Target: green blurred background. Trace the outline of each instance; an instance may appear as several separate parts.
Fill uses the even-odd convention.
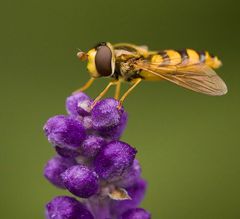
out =
[[[53,187],[41,176],[44,163],[55,153],[41,131],[43,124],[50,116],[65,113],[64,105],[65,99],[71,92],[81,86],[89,78],[84,65],[76,57],[77,48],[87,50],[100,41],[125,42],[148,45],[153,49],[180,48],[188,47],[198,49],[206,49],[222,58],[224,66],[218,71],[228,85],[229,93],[222,97],[210,97],[186,90],[166,82],[156,83],[147,82],[138,87],[125,102],[125,107],[129,113],[129,123],[123,139],[138,149],[138,158],[141,162],[144,176],[149,181],[149,188],[142,206],[152,212],[153,219],[240,219],[240,148],[240,94],[240,73],[239,56],[240,50],[239,1],[230,0],[226,1],[208,0],[194,1],[190,0],[120,1],[84,1],[80,0],[64,1],[52,1],[11,0],[1,1],[0,14],[0,55],[1,122],[0,153],[0,218],[16,218],[33,219],[43,218],[44,204],[54,196],[65,193]],[[106,84],[107,80],[101,80],[86,92],[94,98]]]

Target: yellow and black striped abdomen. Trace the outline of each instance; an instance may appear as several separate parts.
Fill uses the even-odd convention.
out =
[[[217,57],[210,54],[209,52],[205,51],[200,52],[192,49],[185,49],[181,50],[165,50],[157,52],[152,53],[148,58],[150,59],[152,63],[157,64],[160,66],[173,65],[189,65],[193,64],[204,63],[210,67],[213,68],[217,68],[221,66],[221,62]]]

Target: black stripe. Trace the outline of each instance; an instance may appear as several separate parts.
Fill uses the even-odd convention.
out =
[[[170,63],[170,58],[167,53],[166,51],[160,51],[159,50],[158,55],[162,56],[163,62],[162,61],[161,65],[166,65]]]
[[[188,54],[186,49],[182,49],[184,50],[177,50],[177,52],[181,55],[182,63],[188,60],[189,58]]]
[[[209,53],[209,56],[212,58],[216,58],[214,57],[216,56],[211,53]]]
[[[197,52],[199,56],[199,61],[202,63],[204,63],[206,59],[206,52],[204,51],[199,51]]]

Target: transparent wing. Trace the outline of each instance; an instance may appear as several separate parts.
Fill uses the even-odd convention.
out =
[[[116,49],[128,49],[126,50],[130,49],[135,50],[141,49],[145,51],[148,51],[148,46],[144,45],[140,45],[140,46],[134,44],[126,43],[116,43],[118,44],[114,44],[113,47]]]
[[[227,87],[224,81],[217,75],[215,71],[206,65],[201,63],[190,65],[163,66],[159,66],[153,63],[149,62],[145,60],[139,60],[134,63],[136,68],[141,69],[148,72],[160,77],[166,80],[188,89],[201,93],[213,96],[219,96],[223,95],[227,93]]]
[[[119,54],[123,53],[127,51],[127,52],[135,54],[139,54],[145,57],[148,55],[148,47],[144,45],[140,46],[134,45],[135,44],[123,43],[117,43],[119,44],[114,44],[113,46],[116,51],[114,52],[118,51],[118,54],[121,53]]]

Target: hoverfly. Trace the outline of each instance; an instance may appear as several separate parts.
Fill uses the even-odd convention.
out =
[[[176,50],[151,51],[145,46],[139,46],[126,43],[112,44],[108,42],[102,42],[97,45],[86,53],[80,51],[76,54],[80,60],[88,60],[87,67],[90,74],[91,78],[83,87],[75,92],[85,91],[93,82],[96,78],[103,77],[109,77],[111,80],[105,88],[94,101],[93,105],[105,95],[111,86],[116,85],[115,98],[119,100],[119,107],[120,107],[125,99],[134,88],[142,81],[155,81],[166,80],[188,89],[201,93],[214,96],[219,96],[227,93],[227,87],[223,80],[213,71],[221,66],[221,61],[215,56],[206,51],[196,51],[192,49]],[[132,85],[123,95],[120,99],[119,98],[121,82],[130,82]]]

